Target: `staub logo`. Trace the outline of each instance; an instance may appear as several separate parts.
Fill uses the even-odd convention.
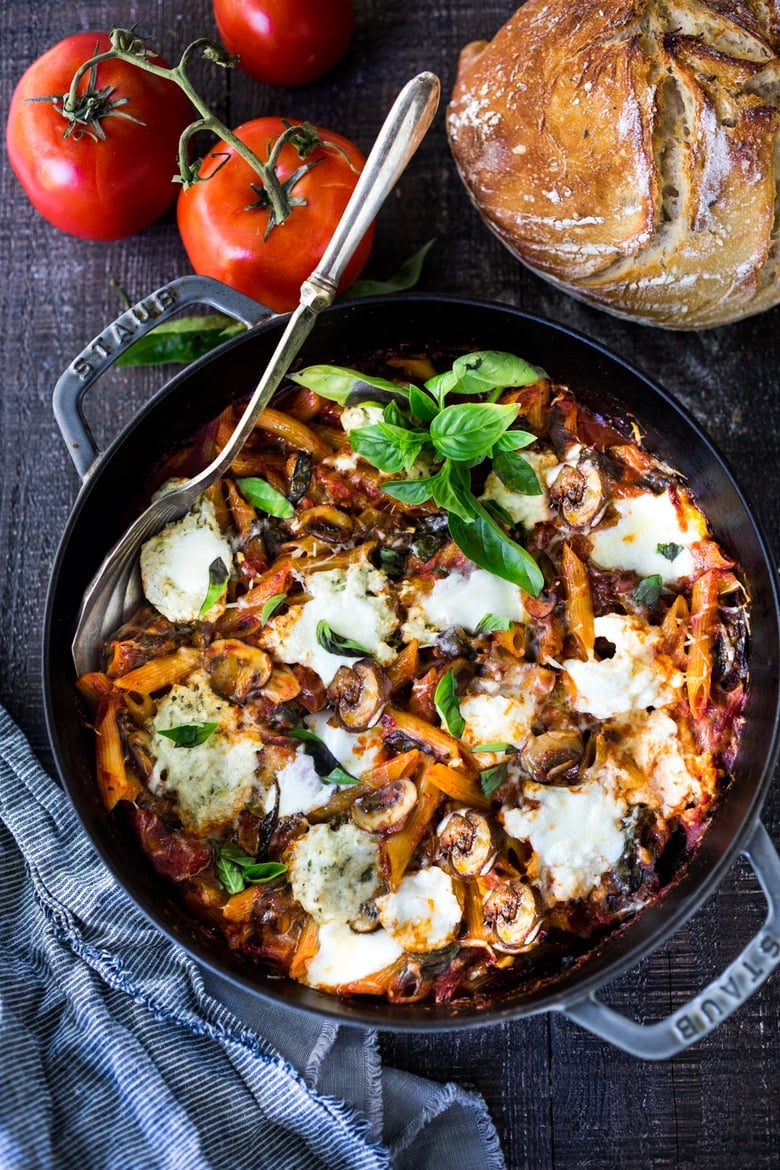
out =
[[[71,365],[72,372],[84,381],[104,364],[113,359],[133,342],[141,328],[145,332],[151,324],[170,314],[177,305],[178,298],[176,291],[169,287],[162,289],[134,305],[123,314],[90,344]]]
[[[687,1041],[710,1030],[729,1015],[740,1004],[746,1000],[757,985],[765,980],[774,967],[780,963],[780,940],[768,931],[764,931],[744,955],[730,967],[722,978],[710,986],[705,994],[692,1002],[674,1021],[674,1025],[681,1038]]]

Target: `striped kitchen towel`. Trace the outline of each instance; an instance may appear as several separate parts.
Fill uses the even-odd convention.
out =
[[[375,1033],[324,1022],[265,1004],[200,968],[137,910],[96,855],[64,793],[38,764],[21,732],[0,707],[0,1164],[4,1168],[107,1170],[372,1170],[504,1169],[496,1132],[481,1098],[452,1084],[438,1084],[381,1066]]]

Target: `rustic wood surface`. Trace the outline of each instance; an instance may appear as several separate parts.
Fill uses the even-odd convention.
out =
[[[538,1016],[498,1027],[445,1036],[382,1035],[387,1062],[440,1080],[451,1079],[479,1088],[490,1105],[511,1167],[541,1170],[626,1170],[649,1167],[770,1170],[780,1164],[780,986],[777,976],[730,1019],[685,1055],[661,1064],[644,1064],[608,1046],[557,1015]],[[2,391],[0,395],[0,439],[2,443],[0,592],[6,616],[0,635],[0,698],[24,729],[44,762],[49,762],[40,685],[41,620],[49,572],[78,484],[50,413],[51,386],[72,357],[119,309],[113,280],[134,300],[189,269],[171,214],[137,237],[105,246],[61,235],[33,212],[6,164],[2,171]],[[777,553],[780,542],[778,477],[780,310],[716,331],[681,335],[625,323],[576,303],[525,271],[490,236],[469,204],[448,154],[441,111],[418,156],[378,221],[376,246],[367,274],[383,278],[427,239],[437,238],[419,288],[506,301],[588,333],[660,381],[692,411],[727,455]],[[202,68],[198,84],[231,125],[265,112],[304,117],[343,132],[367,149],[397,89],[423,67],[440,73],[445,97],[451,89],[458,52],[467,41],[491,36],[513,11],[513,0],[438,0],[429,4],[382,0],[356,0],[357,23],[350,55],[329,77],[296,91],[267,89],[241,74]],[[604,993],[607,1000],[637,1018],[653,1020],[680,1006],[730,961],[764,918],[764,902],[748,864],[738,861],[716,896],[666,945]],[[209,0],[133,0],[120,7],[98,0],[50,4],[37,0],[7,0],[1,7],[3,109],[20,74],[35,57],[66,34],[136,22],[170,60],[195,36],[216,34]],[[160,371],[127,371],[106,378],[90,409],[98,437],[111,437],[161,380]],[[780,841],[780,803],[775,786],[764,814],[775,841]]]

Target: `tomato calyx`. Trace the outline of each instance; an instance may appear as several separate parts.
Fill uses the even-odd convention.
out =
[[[308,122],[293,124],[283,120],[285,128],[282,133],[269,141],[267,149],[268,153],[264,164],[265,170],[273,172],[283,197],[280,216],[279,200],[275,202],[266,186],[250,183],[250,187],[258,197],[256,201],[245,206],[245,210],[268,210],[269,216],[264,236],[265,241],[274,227],[283,222],[294,206],[306,206],[306,199],[293,194],[295,186],[323,157],[311,159],[311,155],[317,147],[336,150],[344,157],[352,170],[357,172],[345,151],[335,143],[322,139],[315,126]],[[277,168],[283,146],[288,145],[295,146],[302,164],[285,180],[279,179]]]
[[[64,94],[56,94],[25,99],[29,101],[50,102],[54,108],[68,123],[63,134],[64,138],[73,137],[77,140],[85,134],[96,141],[105,140],[106,134],[101,124],[103,119],[112,116],[121,117],[142,126],[144,122],[121,108],[129,103],[130,99],[126,97],[113,97],[117,87],[110,85],[99,89],[97,80],[98,64],[106,55],[102,54],[91,61],[86,89],[73,95],[72,90]]]

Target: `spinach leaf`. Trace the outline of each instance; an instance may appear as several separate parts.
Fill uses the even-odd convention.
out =
[[[287,734],[291,737],[301,741],[305,752],[309,755],[313,762],[318,775],[323,782],[341,785],[355,784],[359,783],[358,779],[347,772],[323,741],[317,735],[306,728],[292,728]]]
[[[680,553],[684,550],[684,546],[673,542],[668,543],[657,543],[657,552],[662,556],[670,561],[674,561]]]
[[[663,579],[660,574],[655,574],[641,580],[633,594],[633,600],[636,604],[646,605],[653,609],[657,604],[663,588]]]

